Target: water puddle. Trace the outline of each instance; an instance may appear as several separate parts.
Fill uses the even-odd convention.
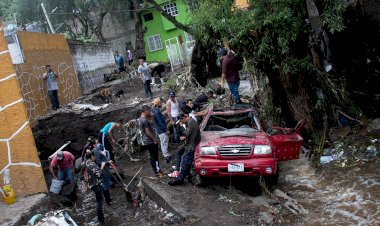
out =
[[[302,159],[286,162],[282,164],[280,179],[278,184],[280,188],[298,201],[305,209],[309,210],[309,214],[286,220],[286,224],[297,225],[376,225],[380,224],[380,177],[379,159],[373,162],[370,162],[350,168],[334,169],[330,166],[325,165],[318,169],[313,168],[307,159],[301,158]]]

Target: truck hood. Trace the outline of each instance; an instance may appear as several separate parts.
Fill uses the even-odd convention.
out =
[[[237,145],[265,145],[270,143],[265,133],[261,132],[253,132],[243,131],[203,131],[201,134],[201,139],[200,146],[213,146],[218,147],[216,146]]]

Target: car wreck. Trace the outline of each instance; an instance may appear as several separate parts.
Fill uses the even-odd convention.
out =
[[[279,174],[278,162],[290,160],[299,158],[300,151],[303,140],[299,133],[304,124],[301,120],[294,129],[290,128],[270,127],[266,132],[259,119],[256,111],[251,107],[243,109],[215,110],[210,110],[204,119],[200,127],[201,131],[201,141],[195,151],[194,166],[198,181],[200,183],[204,182],[204,179],[212,177],[225,177],[229,176],[236,177],[240,176],[257,177],[263,176],[267,184],[273,184],[277,182]]]

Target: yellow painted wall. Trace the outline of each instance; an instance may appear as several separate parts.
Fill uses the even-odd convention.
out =
[[[34,194],[43,192],[47,192],[47,189],[42,169],[40,162],[26,111],[25,102],[21,93],[20,87],[11,59],[5,39],[1,21],[0,22],[0,176],[0,183],[2,186],[3,180],[3,172],[7,167],[11,173],[11,182],[15,191],[16,196],[21,196]]]
[[[61,106],[70,102],[80,96],[80,90],[77,76],[73,64],[68,44],[63,35],[31,32],[18,32],[17,34],[24,57],[24,63],[15,65],[18,80],[21,86],[22,94],[24,98],[29,120],[32,127],[36,125],[36,121],[37,117],[45,114],[52,110],[50,100],[47,94],[46,81],[42,79],[43,73],[45,73],[45,65],[51,65],[54,70],[58,75],[58,83],[59,89],[58,93]]]
[[[249,6],[248,0],[235,0],[235,6],[238,8],[248,8]]]

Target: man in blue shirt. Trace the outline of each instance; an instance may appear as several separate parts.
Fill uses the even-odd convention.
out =
[[[125,66],[125,60],[123,55],[122,55],[117,51],[115,51],[115,63],[120,73],[121,72],[126,71]]]
[[[154,128],[159,137],[162,153],[164,157],[166,162],[169,163],[170,161],[170,155],[168,151],[168,146],[169,138],[167,132],[167,126],[166,121],[162,113],[161,112],[162,104],[160,98],[158,97],[152,102],[153,106],[152,110],[154,117]]]
[[[114,122],[110,122],[105,125],[100,131],[98,135],[98,139],[99,141],[109,153],[110,157],[111,160],[115,162],[113,150],[113,148],[109,140],[108,139],[109,137],[114,144],[116,141],[113,135],[113,129],[116,128],[120,127],[122,123],[122,119],[119,119],[116,123]]]
[[[58,75],[52,70],[50,65],[46,65],[46,71],[43,75],[43,79],[46,80],[47,80],[47,86],[48,94],[50,98],[53,111],[54,110],[56,110],[60,108],[59,106],[58,91],[58,86],[57,81]]]

